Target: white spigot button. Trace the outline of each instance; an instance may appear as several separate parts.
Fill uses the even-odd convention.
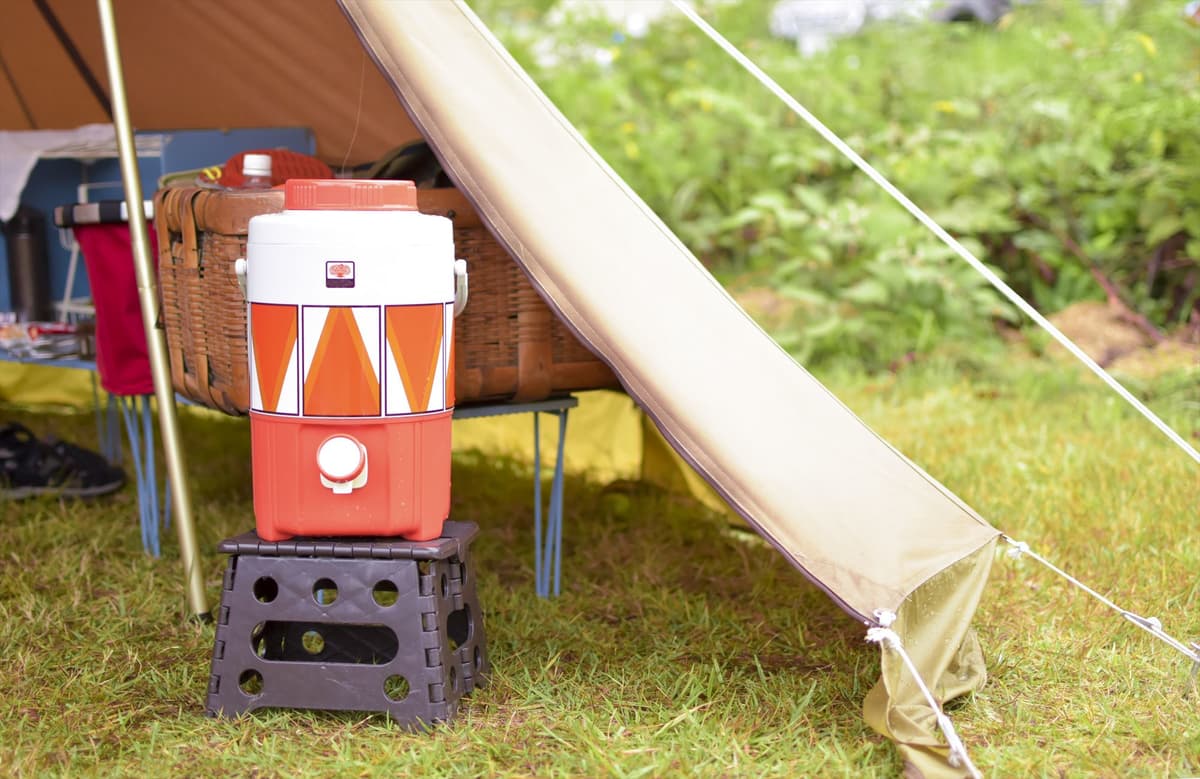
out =
[[[338,435],[326,439],[317,449],[317,464],[321,473],[327,480],[337,483],[351,482],[359,476],[366,463],[365,450],[359,442],[350,436]]]

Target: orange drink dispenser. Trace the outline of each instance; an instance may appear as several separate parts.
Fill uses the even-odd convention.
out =
[[[253,217],[250,222],[245,264],[241,266],[247,296],[253,491],[257,533],[263,540],[276,541],[295,536],[401,536],[416,541],[438,537],[449,511],[451,418],[453,409],[453,322],[456,306],[466,303],[465,263],[455,260],[450,220],[417,212],[416,188],[410,181],[290,180],[285,185],[285,211]]]

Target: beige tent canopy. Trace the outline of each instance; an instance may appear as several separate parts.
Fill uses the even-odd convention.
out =
[[[321,154],[336,161],[348,151],[350,128],[359,125],[352,159],[367,158],[415,134],[400,104],[550,305],[613,370],[677,451],[793,564],[863,625],[876,625],[881,612],[896,613],[895,628],[923,675],[943,701],[980,686],[985,670],[969,626],[989,570],[997,532],[942,486],[878,437],[759,329],[650,210],[589,147],[463,4],[441,0],[342,0],[352,30],[332,3],[305,3],[303,14],[273,3],[208,2],[200,5],[124,0],[117,11],[133,119],[139,127],[308,124],[316,131]],[[948,765],[932,711],[897,658],[885,652],[882,679],[868,697],[865,713],[873,726],[900,742],[908,762],[923,775],[963,775]],[[70,125],[105,119],[94,89],[76,85],[67,100],[55,100],[57,78],[70,82],[80,70],[68,59],[44,71],[36,97],[22,85],[40,82],[20,69],[0,91],[3,129]],[[82,2],[50,1],[86,63],[99,63],[94,17]],[[16,45],[7,18],[0,44],[9,71],[17,60],[59,47],[53,34],[41,30],[41,44]],[[20,1],[9,17],[35,29],[41,23],[35,0]],[[363,66],[364,49],[378,65]]]

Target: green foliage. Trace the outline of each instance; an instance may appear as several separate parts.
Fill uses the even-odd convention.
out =
[[[1100,275],[1131,305],[1166,329],[1200,316],[1200,133],[1200,30],[1183,21],[1174,3],[1135,4],[1121,16],[1060,1],[1019,8],[994,28],[966,25],[878,25],[809,60],[766,33],[770,0],[714,4],[705,14],[733,42],[1038,307],[1049,312],[1083,299],[1104,299]],[[801,357],[819,361],[842,354],[875,367],[944,339],[991,337],[994,319],[1015,319],[1007,305],[874,185],[678,14],[666,16],[641,40],[615,35],[612,22],[573,17],[570,5],[493,0],[474,4],[568,118],[718,276],[754,271],[801,304],[795,325],[780,338]]]

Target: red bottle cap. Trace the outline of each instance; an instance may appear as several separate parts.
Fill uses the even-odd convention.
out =
[[[285,209],[290,210],[394,211],[417,211],[417,199],[415,183],[408,181],[333,179],[289,179],[285,185]]]

